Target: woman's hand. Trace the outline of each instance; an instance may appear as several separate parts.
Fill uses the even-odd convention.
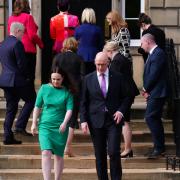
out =
[[[81,122],[81,128],[84,134],[87,134],[88,132],[88,126],[87,122],[83,122],[82,124]]]
[[[63,133],[64,131],[65,133],[66,127],[66,123],[64,122],[60,125],[59,130],[59,132]]]
[[[36,123],[32,123],[31,128],[31,132],[34,137],[37,133],[37,127]]]

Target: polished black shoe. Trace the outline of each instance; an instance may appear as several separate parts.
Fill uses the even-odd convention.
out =
[[[133,151],[131,149],[129,152],[124,155],[121,155],[121,158],[124,158],[133,157]]]
[[[4,140],[3,142],[5,146],[6,145],[17,144],[22,144],[22,141],[17,140],[13,138],[13,139]]]
[[[31,136],[33,135],[25,130],[14,129],[16,130],[12,131],[15,133],[13,134],[20,134],[26,136]]]
[[[152,153],[149,154],[147,158],[148,159],[156,159],[165,155],[165,151],[163,151],[153,150]]]

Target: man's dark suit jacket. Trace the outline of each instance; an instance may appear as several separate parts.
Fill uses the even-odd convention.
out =
[[[131,94],[127,94],[127,88],[124,83],[126,80],[123,75],[120,74],[115,72],[109,71],[109,85],[107,95],[105,99],[101,91],[98,79],[96,70],[95,72],[88,74],[85,78],[83,85],[82,96],[80,110],[80,121],[81,123],[86,122],[96,128],[100,128],[103,126],[105,119],[105,107],[106,107],[109,114],[112,118],[112,122],[113,120],[113,114],[117,111],[119,111],[124,114],[130,107],[132,103],[132,99],[130,98]],[[123,121],[120,122],[123,123]]]
[[[154,36],[155,40],[155,41],[158,46],[159,47],[164,50],[165,50],[165,35],[164,31],[159,28],[156,26],[152,24],[153,25],[150,25],[148,29],[143,31],[142,34],[142,36],[148,33]],[[139,47],[138,52],[143,55],[144,60],[145,62],[148,56],[148,52],[147,54],[141,47],[140,49]]]
[[[162,98],[167,96],[168,95],[167,78],[167,60],[164,51],[160,48],[158,47],[157,46],[149,57],[145,65],[144,74],[144,79],[143,77],[144,83],[144,87],[146,91],[150,94],[150,98]]]
[[[28,82],[28,78],[25,54],[24,51],[24,47],[21,41],[16,38],[17,37],[11,36],[9,36],[1,43],[0,48],[0,60],[2,68],[2,70],[0,76],[0,86],[1,88],[6,87],[18,87],[25,86]]]
[[[155,40],[155,41],[158,46],[159,47],[164,50],[165,48],[165,34],[163,30],[152,24],[153,25],[150,25],[148,29],[143,31],[142,34],[142,36],[148,33],[154,36]]]

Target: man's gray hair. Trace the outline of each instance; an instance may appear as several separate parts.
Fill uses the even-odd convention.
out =
[[[155,42],[155,38],[152,34],[148,33],[146,35],[145,33],[142,37],[143,39],[153,42]]]
[[[23,24],[19,22],[13,22],[10,27],[10,34],[14,34],[16,30],[20,30],[24,31],[24,29],[25,29]]]

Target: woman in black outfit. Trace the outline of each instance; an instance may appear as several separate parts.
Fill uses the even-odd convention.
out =
[[[70,37],[66,39],[65,39],[63,43],[62,53],[57,54],[54,59],[53,63],[53,67],[57,65],[63,69],[69,76],[69,77],[75,86],[77,90],[77,92],[78,93],[74,94],[74,100],[73,113],[71,118],[69,122],[69,133],[65,149],[65,153],[64,154],[70,156],[68,157],[72,157],[74,156],[72,152],[71,144],[73,139],[74,131],[75,128],[78,128],[78,120],[77,122],[79,110],[80,97],[81,83],[85,73],[84,61],[83,61],[82,57],[76,54],[78,44],[74,37]]]
[[[133,92],[132,101],[133,103],[135,96],[136,96],[140,93],[139,92],[135,83],[132,77],[132,62],[121,54],[119,51],[119,47],[117,43],[118,42],[112,41],[108,42],[107,42],[104,47],[104,50],[107,54],[110,59],[109,69],[120,73],[126,76],[127,82],[127,83],[132,84],[134,85],[132,87],[127,89],[128,92],[128,90],[132,92]],[[130,107],[129,109],[124,116],[124,125],[122,131],[122,132],[124,139],[124,150],[121,154],[121,158],[129,157],[133,157],[133,153],[131,145],[132,133],[130,126]],[[132,82],[133,83],[128,83],[130,82]],[[126,87],[125,85],[124,88]]]
[[[143,31],[142,34],[142,36],[148,33],[153,35],[155,37],[155,41],[158,46],[159,47],[164,50],[165,50],[165,34],[163,30],[152,24],[152,20],[151,19],[147,14],[143,13],[142,12],[139,16],[139,22],[138,20],[139,25]],[[138,51],[143,57],[145,63],[148,56],[148,54],[141,48],[139,48]]]

